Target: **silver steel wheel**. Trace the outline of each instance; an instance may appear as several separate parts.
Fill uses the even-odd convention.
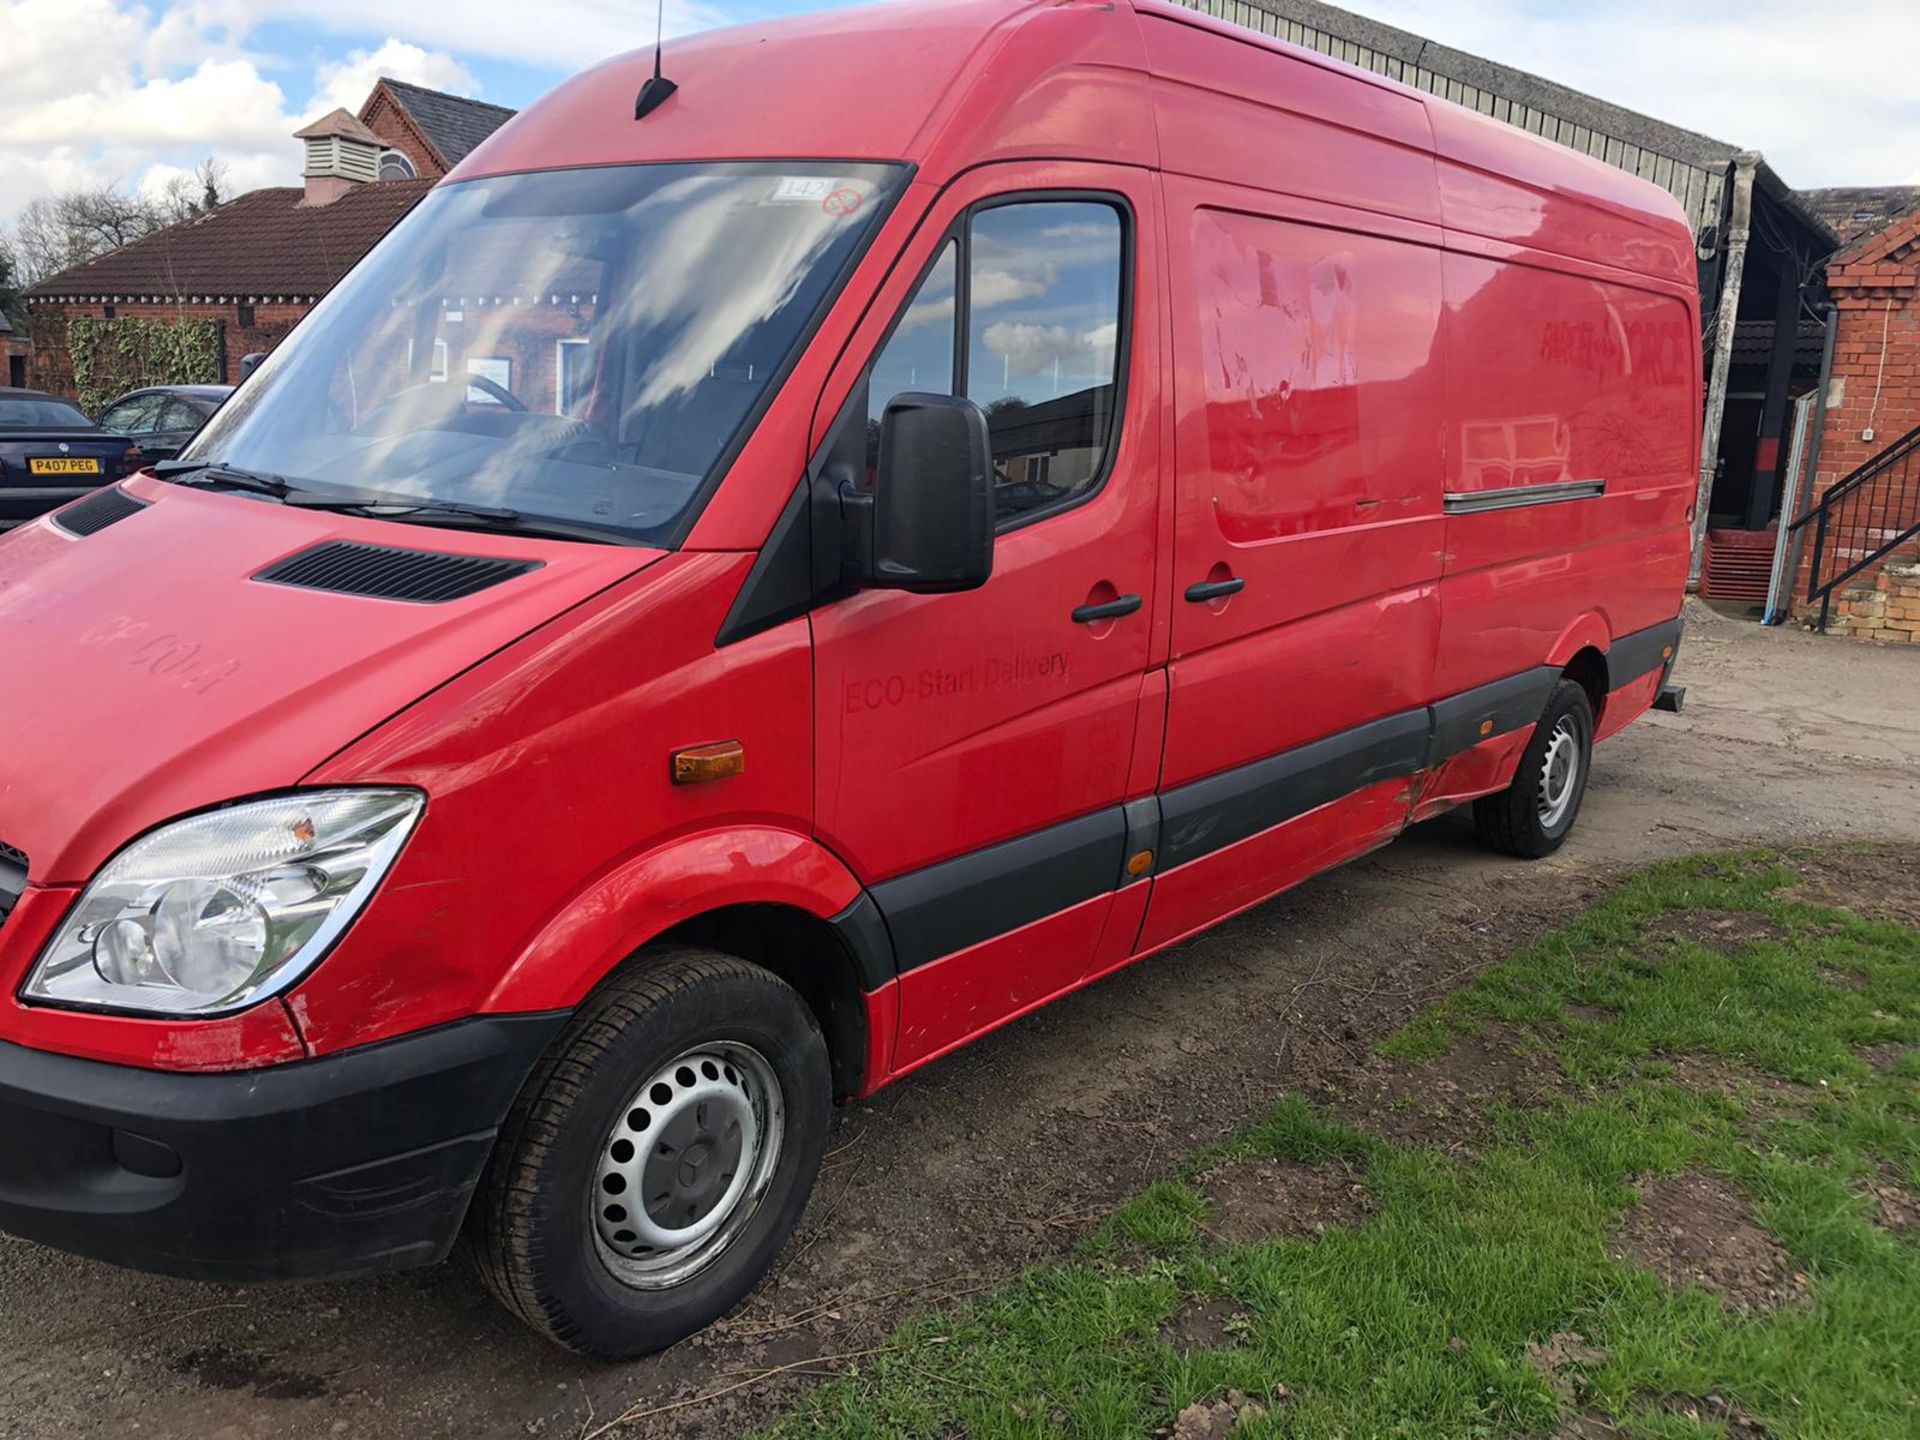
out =
[[[777,1169],[784,1129],[783,1093],[770,1063],[749,1045],[717,1041],[686,1052],[662,1067],[636,1092],[602,1146],[589,1200],[595,1217],[596,1246],[602,1262],[617,1279],[636,1288],[661,1289],[680,1284],[713,1262],[738,1235],[757,1209]]]
[[[1564,714],[1555,725],[1544,756],[1538,790],[1538,813],[1541,826],[1551,834],[1567,814],[1577,792],[1583,758],[1578,727],[1573,716]]]

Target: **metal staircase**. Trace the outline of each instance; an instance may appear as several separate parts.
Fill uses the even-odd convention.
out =
[[[1834,591],[1920,536],[1920,427],[1915,427],[1829,489],[1791,528],[1814,526],[1808,601],[1820,601],[1820,630],[1826,631]]]

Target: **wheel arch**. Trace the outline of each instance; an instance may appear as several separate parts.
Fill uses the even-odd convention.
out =
[[[1597,612],[1590,611],[1582,614],[1564,629],[1548,654],[1547,663],[1559,668],[1565,677],[1578,683],[1587,694],[1597,727],[1611,687],[1607,655],[1612,643],[1612,632],[1604,617]]]
[[[490,1013],[520,1013],[574,1008],[637,954],[665,941],[715,948],[761,966],[793,985],[811,1007],[828,1042],[837,1095],[861,1094],[868,1080],[875,1039],[869,1017],[870,999],[893,981],[891,944],[876,907],[846,865],[810,837],[770,826],[705,831],[675,839],[618,864],[575,893],[520,951],[482,1007]]]

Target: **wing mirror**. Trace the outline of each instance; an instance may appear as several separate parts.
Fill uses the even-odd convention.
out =
[[[882,417],[872,492],[842,489],[842,512],[851,529],[849,553],[853,581],[861,585],[934,593],[965,591],[983,586],[991,575],[995,523],[991,453],[987,418],[979,406],[963,397],[909,392],[893,397]]]

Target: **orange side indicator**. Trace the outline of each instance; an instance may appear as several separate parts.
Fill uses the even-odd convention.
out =
[[[1482,738],[1489,737],[1493,733],[1494,727],[1494,723],[1492,719],[1482,720],[1478,732]]]
[[[1154,862],[1154,853],[1150,850],[1142,850],[1129,858],[1126,865],[1126,872],[1129,877],[1137,877],[1146,873],[1152,866]]]
[[[734,740],[687,748],[674,752],[672,756],[672,780],[675,785],[698,784],[744,774],[744,748],[741,742]]]

